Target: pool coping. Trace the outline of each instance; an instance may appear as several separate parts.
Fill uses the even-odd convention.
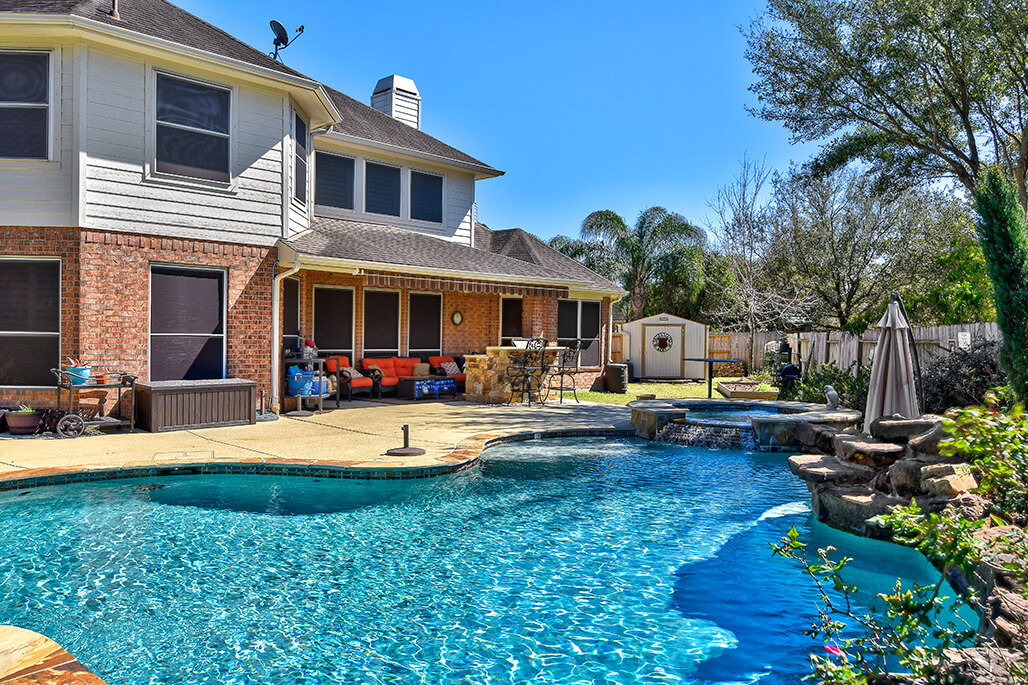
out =
[[[301,459],[274,457],[214,457],[197,459],[175,460],[169,458],[131,461],[120,464],[92,464],[24,469],[0,474],[0,491],[5,491],[81,482],[176,475],[217,474],[263,475],[370,480],[391,479],[416,479],[443,476],[475,467],[485,449],[504,443],[546,438],[608,436],[634,436],[634,429],[611,426],[573,426],[559,429],[518,430],[510,433],[494,432],[477,433],[460,440],[450,452],[430,460],[436,463],[407,465],[399,461],[368,461]]]
[[[91,466],[42,468],[0,475],[0,492],[80,482],[174,475],[213,474],[239,474],[384,480],[425,478],[457,473],[474,467],[488,448],[507,443],[570,437],[635,437],[635,429],[610,426],[576,426],[558,429],[479,433],[460,440],[449,453],[437,458],[438,465],[405,467],[392,465],[369,467],[366,462],[285,459],[281,458],[229,458],[190,462],[128,462],[119,466]],[[38,680],[24,680],[29,677],[46,676],[65,685],[107,685],[57,643],[41,634],[14,626],[0,625],[0,685],[28,685]]]

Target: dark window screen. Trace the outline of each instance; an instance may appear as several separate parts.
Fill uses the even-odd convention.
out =
[[[316,195],[315,200],[316,204],[346,209],[354,209],[354,159],[316,152],[315,187]]]
[[[567,338],[576,338],[579,336],[578,329],[578,302],[570,300],[560,300],[558,303],[558,338],[562,339]]]
[[[365,169],[365,212],[396,216],[400,216],[400,169],[366,162]]]
[[[182,380],[222,378],[225,372],[224,355],[224,283],[225,275],[222,271],[155,266],[151,270],[151,297],[150,380]]]
[[[442,197],[443,181],[442,177],[415,172],[411,172],[411,218],[440,223],[442,222]]]
[[[57,380],[50,370],[60,363],[60,263],[55,260],[0,260],[0,333],[0,386],[53,386]]]
[[[0,53],[0,132],[0,157],[46,159],[48,152],[49,55],[45,54]]]
[[[299,349],[300,336],[300,328],[299,281],[292,278],[286,278],[282,284],[282,349],[284,353],[291,354]]]
[[[441,344],[441,307],[442,299],[440,295],[420,294],[410,294],[409,330],[409,349],[411,353],[439,353]]]
[[[395,353],[398,349],[399,331],[399,292],[364,291],[364,342],[365,354],[370,351]]]
[[[513,338],[518,338],[522,337],[522,322],[523,302],[521,299],[509,298],[501,300],[501,345],[511,345]]]
[[[301,202],[306,202],[307,170],[308,150],[307,152],[308,128],[306,122],[297,115],[295,119],[295,140],[294,163],[294,197]]]
[[[314,288],[314,340],[320,349],[332,352],[339,352],[350,355],[352,351],[353,331],[353,291],[334,288]]]
[[[600,331],[600,304],[597,302],[587,302],[583,301],[581,304],[581,324],[580,337],[584,339],[593,339],[599,337]]]
[[[230,180],[229,167],[230,93],[225,90],[159,74],[157,78],[157,106],[156,169],[160,172],[226,182]]]

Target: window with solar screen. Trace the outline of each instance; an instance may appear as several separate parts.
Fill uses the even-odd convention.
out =
[[[231,94],[229,90],[163,74],[157,74],[156,171],[175,175],[227,183],[230,179],[230,120]]]
[[[15,159],[49,159],[50,55],[46,53],[0,52],[0,158]]]

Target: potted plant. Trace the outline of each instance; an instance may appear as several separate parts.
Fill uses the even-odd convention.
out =
[[[31,435],[37,432],[43,420],[43,412],[26,405],[22,405],[16,410],[6,412],[5,416],[10,433],[14,435]]]
[[[69,356],[67,357],[68,365],[62,368],[69,376],[72,385],[82,385],[88,381],[91,373],[91,367],[87,365],[83,365],[80,360]]]

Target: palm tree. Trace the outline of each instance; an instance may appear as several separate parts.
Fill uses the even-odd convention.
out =
[[[656,275],[670,268],[673,263],[691,250],[705,243],[705,233],[680,215],[655,205],[641,212],[633,229],[616,212],[609,210],[594,211],[583,220],[579,241],[558,235],[549,242],[552,247],[580,261],[592,270],[622,285],[628,291],[633,319],[644,315],[648,288]]]

